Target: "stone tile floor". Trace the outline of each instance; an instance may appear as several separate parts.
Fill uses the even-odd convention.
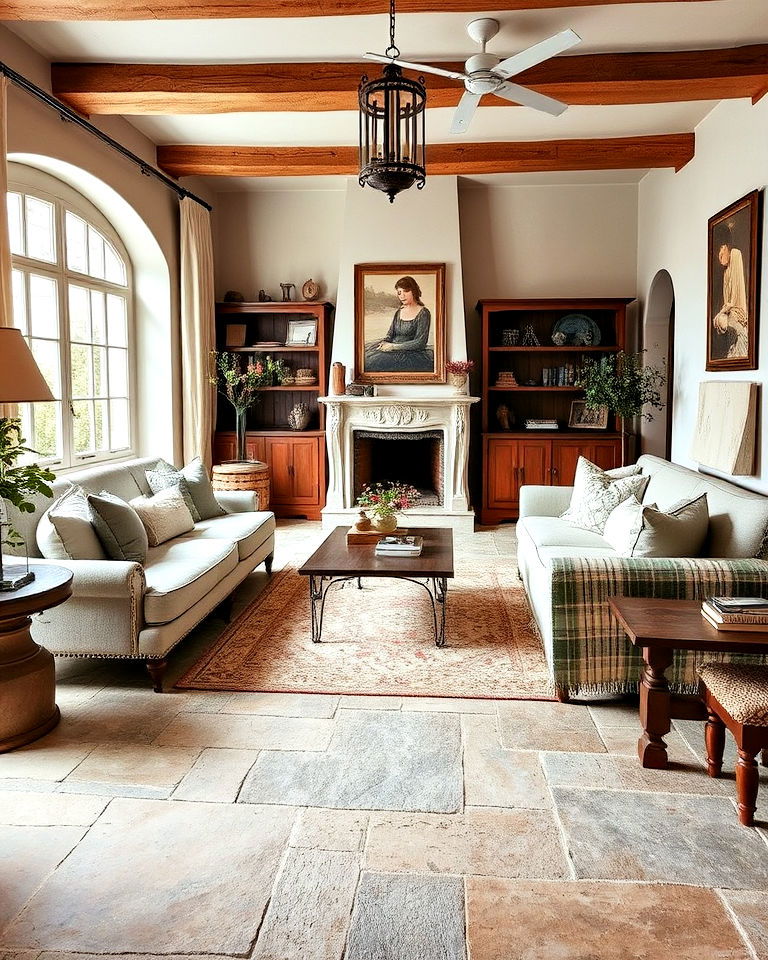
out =
[[[42,741],[0,757],[0,960],[84,960],[85,956],[254,958],[258,960],[652,960],[768,960],[768,777],[763,770],[758,828],[746,829],[737,824],[732,774],[713,782],[704,773],[702,725],[681,721],[668,739],[673,769],[643,772],[636,762],[637,707],[628,701],[580,704],[172,691],[172,684],[224,625],[213,616],[173,654],[166,695],[152,694],[139,665],[127,662],[60,661],[58,695],[63,723]],[[489,556],[514,558],[514,528],[485,528],[457,543],[463,556],[480,563]],[[290,521],[278,529],[277,565],[306,556],[321,537],[318,525]],[[236,613],[264,587],[267,575],[256,571],[236,594]]]

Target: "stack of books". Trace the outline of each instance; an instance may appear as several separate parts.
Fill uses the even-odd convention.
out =
[[[525,429],[530,430],[555,430],[559,429],[559,425],[557,419],[539,419],[527,418],[524,422]]]
[[[702,604],[702,614],[707,621],[718,630],[727,631],[757,631],[768,632],[768,599],[760,597],[707,597]]]
[[[381,538],[375,548],[375,555],[380,556],[417,557],[422,553],[423,539],[421,536],[406,535],[404,536],[386,536]]]
[[[497,376],[496,387],[509,388],[513,388],[519,385],[518,384],[514,372],[510,371],[500,371]]]

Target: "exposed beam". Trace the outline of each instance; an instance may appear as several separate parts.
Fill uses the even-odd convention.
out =
[[[444,143],[427,145],[427,173],[434,175],[456,175],[555,171],[663,168],[668,167],[678,170],[693,158],[695,146],[694,133],[605,139],[578,139],[514,142]],[[172,176],[229,176],[252,177],[349,175],[358,173],[358,149],[351,146],[269,147],[180,145],[166,145],[157,147],[158,165]]]
[[[357,109],[357,89],[362,73],[374,74],[379,67],[366,63],[281,63],[194,65],[113,64],[52,64],[53,93],[83,114],[168,114],[278,111],[293,112]],[[655,53],[614,53],[555,57],[516,76],[515,81],[574,105],[629,104],[727,99],[744,97],[759,98],[768,85],[768,43],[728,49]],[[463,91],[462,83],[427,74],[428,106],[443,107],[456,105]],[[482,101],[483,105],[511,106],[510,102],[489,96]],[[463,70],[463,63],[440,63],[446,69]]]
[[[1,19],[29,21],[116,20],[213,19],[250,18],[283,18],[368,15],[386,13],[389,7],[387,0],[148,0],[19,0],[3,0]],[[569,7],[573,8],[643,2],[670,2],[670,0],[495,0],[492,8],[496,12]],[[485,12],[489,9],[487,0],[398,0],[398,13],[418,12],[451,13]],[[671,2],[718,2],[718,0],[671,0]]]

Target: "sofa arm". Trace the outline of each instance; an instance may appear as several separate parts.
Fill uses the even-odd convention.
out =
[[[256,492],[248,490],[215,490],[214,494],[217,501],[224,510],[228,513],[234,513],[255,512],[259,511],[259,498]]]
[[[69,568],[74,572],[73,595],[69,600],[54,609],[44,611],[35,618],[33,629],[34,637],[55,654],[118,657],[138,657],[138,637],[143,625],[143,604],[146,583],[142,566],[134,562],[103,560],[86,560],[48,561],[44,562]]]
[[[519,511],[519,517],[536,516],[558,517],[569,507],[573,487],[559,486],[524,485],[520,488]]]

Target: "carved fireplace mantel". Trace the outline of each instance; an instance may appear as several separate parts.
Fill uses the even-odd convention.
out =
[[[344,395],[323,397],[318,401],[326,405],[326,435],[329,464],[329,486],[323,516],[323,525],[328,527],[351,522],[356,513],[353,474],[354,452],[354,434],[356,430],[404,433],[439,430],[443,432],[443,455],[444,461],[442,502],[440,506],[418,506],[408,511],[409,522],[414,526],[450,526],[458,530],[473,531],[475,513],[470,509],[468,490],[469,407],[480,399],[462,395],[410,398],[402,397],[357,397]]]

